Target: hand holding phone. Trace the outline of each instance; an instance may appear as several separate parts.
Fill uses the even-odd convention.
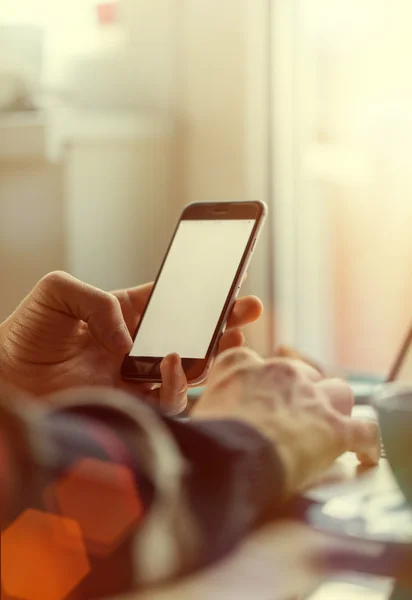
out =
[[[125,379],[137,381],[161,382],[160,366],[164,357],[174,352],[181,356],[183,369],[190,384],[199,383],[204,379],[240,287],[266,214],[266,206],[260,202],[231,202],[227,203],[202,203],[189,205],[183,212],[157,278],[150,297],[135,334],[133,348],[123,362],[122,374]]]

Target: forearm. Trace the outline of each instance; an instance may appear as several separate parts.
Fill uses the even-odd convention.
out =
[[[190,465],[186,483],[191,509],[195,515],[202,534],[203,550],[199,560],[203,565],[216,559],[231,549],[239,541],[260,521],[277,513],[285,498],[285,476],[283,466],[272,444],[251,427],[238,421],[230,420],[203,420],[197,419],[190,424],[169,420],[168,425],[173,434],[181,452]]]
[[[139,518],[131,523],[126,539],[112,549],[114,561],[106,560],[103,573],[98,565],[78,590],[89,598],[91,593],[105,593],[104,583],[111,572],[111,582],[118,578],[118,592],[134,585],[142,585],[189,572],[218,558],[244,537],[271,504],[275,504],[283,483],[281,468],[265,440],[246,426],[230,422],[201,422],[185,424],[166,419],[162,420],[148,409],[132,400],[130,406],[122,394],[114,403],[116,409],[95,399],[91,402],[78,401],[69,408],[62,403],[59,409],[42,415],[41,419],[25,416],[25,426],[33,431],[31,438],[43,444],[47,441],[50,457],[47,466],[39,463],[39,449],[22,446],[18,452],[30,452],[35,476],[25,491],[24,506],[20,498],[8,498],[19,510],[12,510],[2,522],[10,530],[18,513],[28,507],[59,513],[59,503],[50,494],[62,480],[75,472],[86,458],[110,467],[119,465],[131,473],[140,506]],[[166,551],[160,554],[152,545],[158,536]],[[88,552],[92,555],[97,545],[86,539]],[[119,553],[125,557],[119,573]],[[113,509],[118,513],[120,508],[117,504]]]

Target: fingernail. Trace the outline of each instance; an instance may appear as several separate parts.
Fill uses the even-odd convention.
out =
[[[187,390],[188,386],[187,382],[186,375],[183,369],[180,357],[177,357],[174,369],[174,371],[176,378],[175,385],[176,383],[176,388],[178,395],[184,394]]]
[[[125,325],[122,325],[115,331],[111,338],[111,342],[120,349],[128,350],[132,347],[133,343],[131,336]]]
[[[185,375],[182,365],[181,360],[179,356],[176,356],[175,361],[174,371],[176,376],[179,377],[184,377]]]

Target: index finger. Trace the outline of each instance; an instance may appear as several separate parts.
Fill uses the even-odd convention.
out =
[[[318,382],[318,389],[320,389],[326,393],[333,408],[344,415],[349,416],[351,415],[354,404],[354,394],[349,384],[343,380],[335,378],[333,379],[325,379]]]
[[[348,436],[348,450],[356,453],[358,458],[361,463],[372,465],[378,464],[380,457],[380,435],[378,423],[362,421],[351,417],[346,417]]]
[[[142,314],[145,308],[153,288],[153,283],[148,283],[137,287],[121,290],[111,292],[119,301],[123,315],[125,321],[130,333],[133,334],[136,328]]]
[[[263,312],[263,305],[260,299],[254,296],[246,296],[241,298],[240,298],[235,302],[228,320],[227,327],[228,329],[240,327],[244,327],[246,325],[254,322],[259,319]]]

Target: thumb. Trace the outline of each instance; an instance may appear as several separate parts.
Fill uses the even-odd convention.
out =
[[[171,354],[164,358],[161,365],[162,384],[158,391],[160,404],[160,408],[167,414],[172,415],[176,415],[184,411],[187,405],[187,395],[188,383],[182,365],[181,360],[178,354]]]
[[[53,272],[44,277],[36,288],[35,293],[43,305],[53,310],[57,310],[70,317],[86,323],[91,334],[104,348],[115,354],[126,354],[131,348],[133,343],[123,317],[120,304],[117,298],[111,294],[83,282],[64,272]]]

